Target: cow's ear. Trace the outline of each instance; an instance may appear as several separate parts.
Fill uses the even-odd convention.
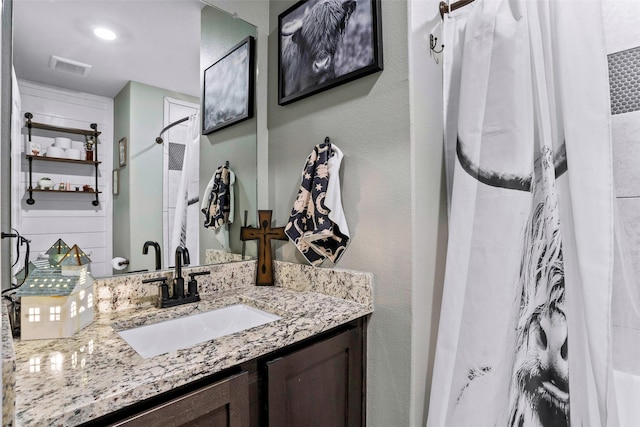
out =
[[[357,0],[345,0],[342,5],[343,8],[347,17],[349,17],[357,7]]]

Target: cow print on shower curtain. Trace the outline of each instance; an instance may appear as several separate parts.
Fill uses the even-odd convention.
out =
[[[500,188],[533,192],[532,209],[525,226],[518,279],[516,284],[520,289],[519,313],[517,323],[516,351],[510,388],[509,427],[561,427],[569,425],[569,393],[567,328],[565,312],[565,292],[561,234],[555,180],[566,171],[567,163],[564,143],[554,157],[550,148],[542,147],[540,156],[534,164],[534,176],[515,176],[481,168],[470,159],[462,142],[458,139],[457,156],[463,169],[470,175],[482,183]],[[490,372],[492,367],[482,367],[479,372]]]

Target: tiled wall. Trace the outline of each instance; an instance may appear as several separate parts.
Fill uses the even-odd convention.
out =
[[[640,47],[614,53],[608,54],[610,85],[612,115],[631,112],[640,110]]]
[[[626,258],[629,276],[622,275],[618,264],[614,274],[612,304],[614,343],[614,369],[632,372],[640,376],[640,361],[635,355],[640,349],[640,279],[640,46],[608,54],[610,84],[613,146],[613,168],[617,205],[621,228],[620,242],[626,251]],[[634,301],[639,305],[629,304]]]

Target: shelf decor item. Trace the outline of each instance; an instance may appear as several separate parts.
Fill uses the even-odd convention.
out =
[[[380,0],[301,0],[281,14],[278,19],[278,105],[284,105],[379,71],[383,70]]]
[[[40,153],[43,153],[41,144],[29,141],[28,143],[29,149],[27,154],[31,154],[36,156],[41,155],[43,155]]]
[[[85,150],[86,160],[89,161],[93,161],[94,159],[94,149],[95,139],[94,137],[90,135],[86,135],[85,138]]]
[[[96,190],[91,192],[95,198],[91,203],[96,207],[100,205],[99,196],[99,167],[100,161],[94,161],[82,160],[83,155],[78,156],[79,148],[75,148],[74,158],[70,158],[66,156],[65,149],[55,146],[47,147],[46,156],[37,155],[32,153],[26,153],[26,158],[28,162],[28,188],[27,186],[28,198],[24,201],[29,205],[36,204],[32,193],[47,191],[52,188],[43,188],[40,186],[34,186],[33,181],[33,161],[37,160],[39,164],[51,162],[80,165],[87,164],[93,166],[95,183]],[[90,130],[83,129],[62,127],[44,123],[32,122],[33,114],[27,111],[24,115],[26,119],[25,126],[27,129],[27,141],[31,143],[33,129],[38,129],[49,132],[63,133],[84,136],[87,141],[92,141],[93,154],[97,159],[98,137],[101,133],[98,129],[96,122],[89,125]],[[72,143],[71,138],[56,137],[53,144],[71,147]],[[59,192],[67,193],[71,191],[71,187],[69,183],[61,183],[59,187]]]
[[[43,177],[38,180],[38,185],[39,189],[46,190],[51,189],[54,185],[53,181],[49,178],[47,177]]]
[[[204,71],[203,109],[202,134],[209,134],[253,117],[253,100],[255,76],[254,57],[254,38],[249,36],[232,48],[222,57]]]

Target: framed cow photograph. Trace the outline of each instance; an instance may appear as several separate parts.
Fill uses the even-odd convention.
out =
[[[218,60],[204,71],[203,98],[203,107],[202,134],[208,134],[253,117],[253,98],[255,81],[254,64],[254,38],[249,36],[236,45]]]
[[[279,62],[278,85],[278,104],[284,105],[376,72],[383,70],[380,0],[302,0],[295,4],[280,15],[278,25],[279,32],[278,45]]]

